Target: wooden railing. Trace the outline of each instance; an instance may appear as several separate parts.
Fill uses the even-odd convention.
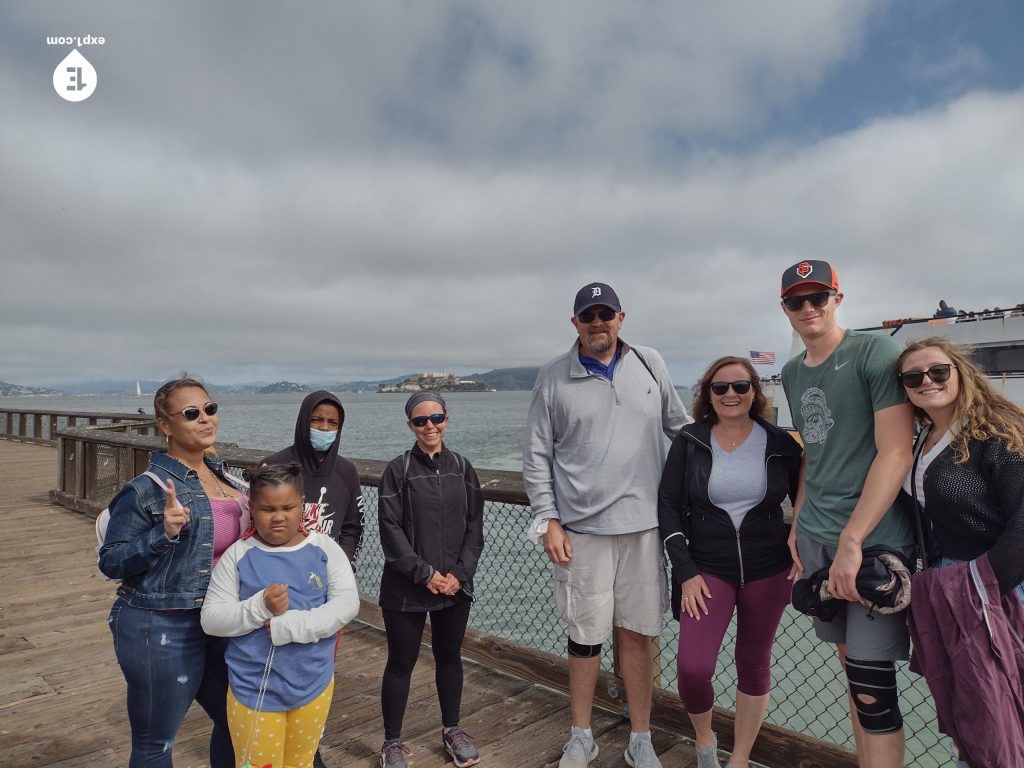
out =
[[[5,439],[47,445],[56,445],[56,434],[61,430],[81,425],[95,426],[104,425],[119,425],[125,429],[133,429],[151,434],[156,434],[155,423],[150,416],[134,414],[36,409],[20,409],[0,408],[0,439]]]

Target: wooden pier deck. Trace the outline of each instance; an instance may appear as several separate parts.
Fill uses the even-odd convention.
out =
[[[103,579],[95,568],[93,522],[89,517],[50,503],[47,493],[55,487],[57,454],[53,448],[0,440],[0,761],[9,766],[109,767],[126,765],[130,751],[124,682],[116,662],[106,619],[114,594],[114,584]],[[557,765],[568,727],[568,701],[564,695],[467,661],[462,724],[475,738],[485,766],[492,768],[530,768]],[[322,745],[327,766],[377,767],[382,734],[379,706],[379,683],[387,655],[382,631],[356,621],[344,631],[337,665],[334,700]],[[425,648],[415,671],[403,736],[413,752],[409,760],[410,768],[437,768],[451,764],[441,747],[432,658]],[[208,722],[199,707],[193,705],[174,746],[174,761],[179,768],[207,766]],[[601,710],[592,721],[601,751],[595,767],[621,768],[630,725],[621,716]],[[696,764],[692,744],[681,737],[656,730],[654,743],[666,767],[687,768]]]

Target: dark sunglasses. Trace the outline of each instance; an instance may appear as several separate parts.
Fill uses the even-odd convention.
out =
[[[596,316],[605,322],[610,322],[617,316],[617,312],[609,308],[604,308],[600,310],[595,310],[589,309],[584,311],[577,315],[578,320],[585,324],[589,324],[593,322]]]
[[[814,308],[821,308],[825,306],[831,296],[836,295],[836,291],[829,290],[803,295],[783,298],[782,302],[787,309],[792,312],[799,311],[803,306],[805,302],[809,301]]]
[[[731,386],[734,392],[739,395],[744,395],[749,392],[752,385],[751,381],[747,380],[739,380],[730,382],[715,381],[710,384],[710,388],[713,393],[718,396],[722,396],[726,394]]]
[[[411,417],[409,421],[414,427],[421,428],[425,427],[428,421],[435,425],[439,425],[445,422],[447,418],[447,415],[443,413],[435,413],[428,416],[424,415]]]
[[[950,379],[952,370],[957,366],[950,364],[937,364],[924,371],[907,371],[900,373],[897,377],[905,388],[916,388],[921,386],[926,375],[934,383],[944,383]]]
[[[183,416],[186,421],[196,421],[199,417],[201,412],[209,416],[215,415],[218,411],[218,404],[215,402],[208,402],[201,409],[194,406],[188,407],[179,412],[179,415]]]

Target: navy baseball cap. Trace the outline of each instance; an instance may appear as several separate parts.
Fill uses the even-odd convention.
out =
[[[578,291],[575,298],[573,315],[577,316],[583,311],[594,306],[605,306],[617,312],[621,312],[621,306],[616,293],[610,286],[604,283],[594,282],[585,286]]]
[[[803,285],[820,286],[825,289],[839,291],[838,277],[832,266],[827,261],[813,260],[805,260],[793,265],[783,273],[781,284],[781,293],[783,297],[792,289]]]

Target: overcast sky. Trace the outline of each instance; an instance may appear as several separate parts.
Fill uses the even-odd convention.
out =
[[[802,258],[832,260],[847,296],[839,317],[846,327],[877,325],[886,317],[931,316],[941,297],[957,308],[1005,307],[1024,300],[1024,4],[1010,0],[643,2],[53,2],[2,1],[0,15],[0,380],[39,385],[100,378],[163,379],[184,368],[216,383],[372,379],[420,370],[476,371],[540,363],[569,348],[573,295],[586,282],[601,279],[617,289],[627,313],[622,338],[660,349],[678,383],[690,383],[713,357],[755,349],[788,355],[792,334],[777,301],[780,272]],[[47,36],[103,36],[105,42],[78,47],[96,70],[96,90],[85,102],[66,102],[54,92],[53,70],[76,45],[49,45]]]

